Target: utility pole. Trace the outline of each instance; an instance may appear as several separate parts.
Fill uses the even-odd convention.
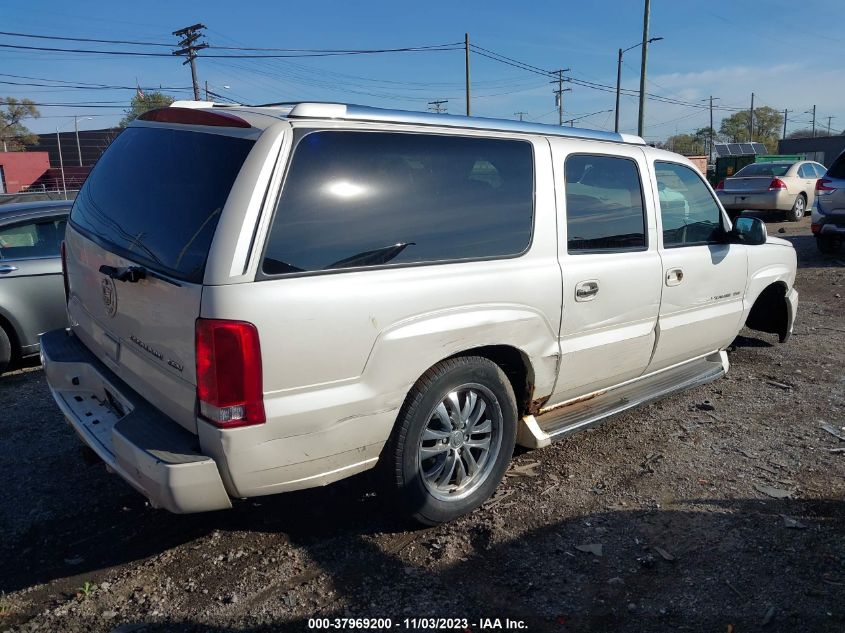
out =
[[[829,116],[828,118],[827,135],[830,136],[831,134],[831,124],[832,118],[837,118],[834,116]]]
[[[614,131],[618,133],[619,131],[620,105],[621,77],[623,51],[620,47],[618,50],[617,77],[615,109],[615,124]]]
[[[525,112],[517,112],[513,114],[515,115],[513,116],[517,116],[520,122],[524,121],[523,120],[524,115],[528,114]]]
[[[205,100],[208,101],[209,101],[209,95],[208,84],[208,80],[205,80]]]
[[[709,135],[709,140],[708,161],[712,163],[713,157],[714,136],[713,119],[713,103],[714,97],[711,95],[709,98],[709,114],[710,118]]]
[[[470,69],[470,46],[468,33],[465,33],[465,73],[466,95],[466,116],[471,116],[471,92]]]
[[[550,83],[557,83],[558,89],[554,91],[555,97],[555,103],[558,109],[559,117],[559,125],[563,127],[563,93],[572,90],[571,88],[564,89],[563,86],[564,80],[563,73],[567,72],[571,69],[568,68],[564,69],[559,69],[551,72],[558,75],[558,79]]]
[[[436,100],[428,102],[429,110],[438,113],[445,113],[447,109],[444,105],[448,103],[448,100]]]
[[[753,135],[754,113],[754,94],[752,91],[751,96],[751,102],[748,133],[749,133],[749,142],[753,142]]]
[[[815,130],[816,126],[816,105],[814,105],[812,109],[812,137],[815,138],[816,134]]]
[[[190,63],[194,96],[195,101],[200,101],[200,91],[196,68],[196,63],[197,51],[208,47],[207,42],[197,43],[197,40],[204,35],[201,31],[206,28],[204,24],[198,23],[173,32],[172,34],[183,39],[178,42],[179,50],[173,51],[174,55],[187,57],[183,65]]]
[[[782,139],[785,140],[786,138],[787,123],[788,109],[784,109],[783,114],[783,130]]]
[[[646,84],[646,75],[649,35],[650,5],[650,0],[645,0],[644,7],[643,32],[642,45],[641,68],[639,102],[638,127],[638,135],[642,137],[644,134],[645,108]]]

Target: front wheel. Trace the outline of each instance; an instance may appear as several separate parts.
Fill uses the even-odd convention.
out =
[[[514,449],[517,413],[513,389],[507,377],[496,364],[483,357],[459,357],[444,361],[433,367],[419,380],[406,399],[385,454],[389,483],[411,517],[426,525],[434,525],[450,521],[475,509],[491,496],[507,468]]]
[[[804,217],[806,210],[806,200],[803,194],[798,194],[792,208],[787,217],[788,221],[799,221]]]

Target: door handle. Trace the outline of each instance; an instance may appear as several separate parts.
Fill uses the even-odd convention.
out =
[[[575,291],[575,299],[579,302],[590,301],[594,299],[599,290],[598,282],[595,280],[588,280],[577,283]]]
[[[679,268],[668,270],[665,281],[667,286],[676,286],[680,284],[683,280],[684,276],[683,270]]]
[[[8,265],[0,265],[0,274],[7,274],[15,271],[18,270],[18,266]]]

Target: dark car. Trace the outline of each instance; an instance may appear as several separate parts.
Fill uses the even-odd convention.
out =
[[[44,201],[29,203],[0,205],[0,372],[4,371],[11,360],[39,354],[39,334],[48,330],[65,327],[67,321],[60,252],[68,215],[73,201]]]
[[[816,201],[812,211],[812,231],[816,238],[819,250],[824,253],[832,253],[840,249],[845,239],[845,151],[831,165],[824,176],[817,181],[815,189]]]

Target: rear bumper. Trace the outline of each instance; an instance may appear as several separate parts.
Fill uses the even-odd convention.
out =
[[[757,210],[790,211],[798,194],[791,193],[781,190],[757,193],[736,191],[723,191],[717,191],[718,198],[726,210]]]
[[[95,451],[109,467],[150,500],[152,505],[177,513],[188,513],[230,508],[231,501],[224,487],[216,462],[210,457],[201,453],[198,438],[154,408],[105,366],[69,330],[54,330],[41,335],[41,356],[51,393],[68,421],[83,441]]]

